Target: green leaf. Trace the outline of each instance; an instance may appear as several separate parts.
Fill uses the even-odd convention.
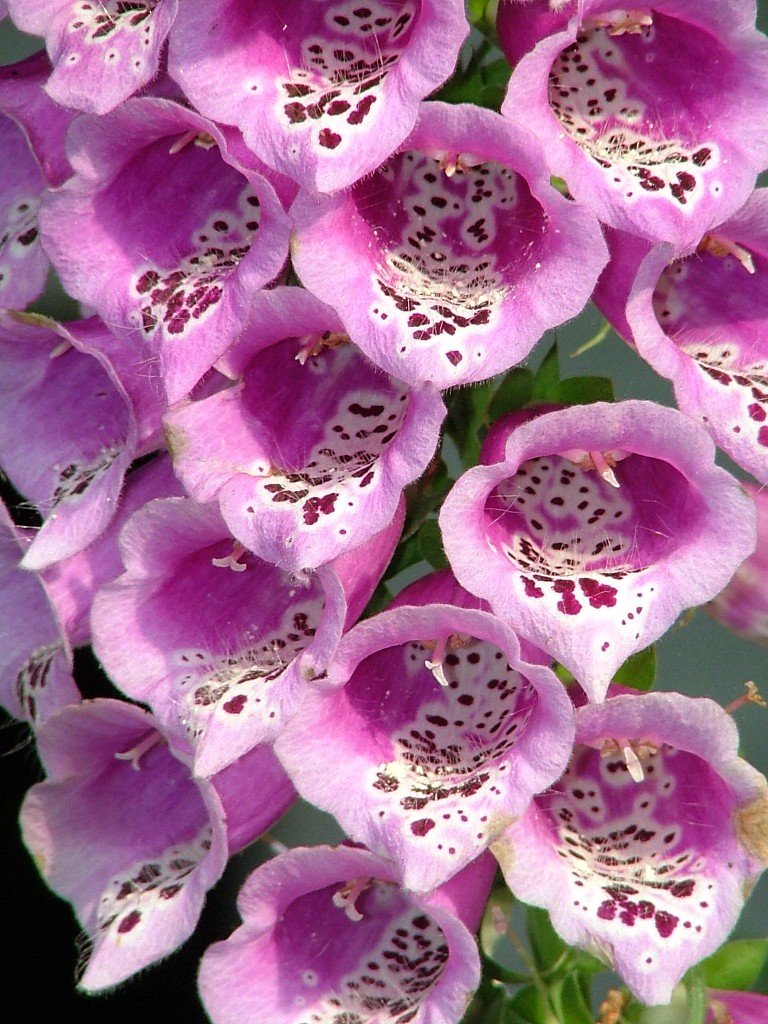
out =
[[[581,989],[578,979],[575,974],[571,974],[551,987],[550,994],[556,1014],[561,1024],[594,1024],[594,1017]]]
[[[446,431],[454,440],[464,463],[468,467],[476,465],[479,461],[482,439],[489,422],[489,406],[494,390],[494,381],[489,381],[480,385],[462,388],[447,396],[448,416],[446,420]]]
[[[429,516],[439,508],[452,485],[453,481],[442,458],[438,456],[416,482],[408,486],[405,491],[407,508],[406,519],[402,543],[415,535]]]
[[[540,1024],[540,1022],[548,1022],[552,1020],[552,1013],[542,994],[535,985],[531,984],[523,987],[511,998],[510,1007],[523,1021],[533,1024]]]
[[[610,378],[595,376],[585,376],[567,378],[561,381],[558,388],[558,400],[565,404],[589,404],[600,401],[611,402],[615,400],[613,382]]]
[[[527,368],[517,368],[507,372],[496,390],[490,402],[488,409],[488,416],[490,421],[494,421],[507,413],[521,408],[531,400],[532,396],[534,376]]]
[[[422,557],[421,547],[417,536],[412,536],[407,540],[399,544],[391,561],[385,573],[384,578],[386,580],[390,579],[411,566],[421,561]]]
[[[726,943],[720,949],[701,964],[706,984],[713,988],[744,991],[751,989],[757,980],[768,956],[768,939],[738,939]]]
[[[436,520],[430,519],[423,524],[417,536],[421,555],[435,569],[441,569],[448,568],[449,562],[444,552],[441,532]]]
[[[650,690],[654,683],[656,675],[656,650],[653,645],[629,657],[618,670],[614,677],[613,682],[629,687],[644,691]]]
[[[560,372],[557,342],[555,342],[545,357],[533,381],[532,399],[537,401],[554,402],[558,401],[558,395],[560,383]]]
[[[540,973],[547,973],[557,964],[562,962],[569,949],[559,937],[552,926],[548,913],[544,910],[533,907],[526,907],[526,924],[533,958]]]

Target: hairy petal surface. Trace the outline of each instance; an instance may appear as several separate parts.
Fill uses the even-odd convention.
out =
[[[605,704],[578,709],[574,755],[562,780],[536,799],[528,812],[494,847],[511,890],[521,899],[548,908],[554,925],[566,942],[588,949],[616,969],[635,995],[646,1004],[667,1003],[686,970],[719,947],[736,922],[745,894],[768,862],[765,834],[768,794],[765,778],[738,757],[738,735],[731,719],[715,702],[668,693],[611,697]],[[631,748],[634,764],[630,772],[626,751]]]
[[[45,89],[57,103],[98,115],[106,114],[152,80],[157,73],[161,50],[176,16],[179,0],[139,0],[135,3],[119,0],[8,0],[9,11],[16,24],[24,31],[44,38],[54,68]]]
[[[755,506],[731,476],[713,464],[714,448],[705,432],[681,413],[648,402],[632,401],[614,404],[599,403],[550,412],[517,426],[508,435],[504,461],[471,469],[460,478],[444,503],[440,520],[446,552],[460,584],[489,601],[494,611],[522,635],[550,653],[573,673],[591,700],[602,700],[613,674],[629,655],[647,646],[667,630],[684,608],[706,602],[719,592],[755,545]],[[612,483],[599,474],[594,457],[613,478]]]
[[[331,198],[301,194],[291,210],[297,225],[292,261],[305,286],[335,308],[352,338],[376,365],[413,386],[429,382],[441,389],[490,377],[522,360],[544,331],[581,311],[607,258],[599,227],[586,210],[568,202],[551,187],[538,141],[523,128],[511,125],[489,110],[434,102],[423,104],[417,126],[398,152],[377,171],[345,193]]]

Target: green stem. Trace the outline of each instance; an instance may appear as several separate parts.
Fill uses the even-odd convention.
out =
[[[591,349],[598,346],[605,338],[611,330],[611,324],[606,320],[604,324],[596,334],[572,353],[571,358],[577,357],[585,353]]]

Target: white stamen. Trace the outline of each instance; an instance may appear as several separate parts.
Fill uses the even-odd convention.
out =
[[[168,150],[168,155],[174,155],[180,152],[190,144],[195,138],[198,132],[192,131],[188,131],[175,140]]]
[[[756,270],[753,255],[746,249],[727,237],[718,234],[710,233],[703,237],[697,248],[697,252],[707,252],[716,256],[723,257],[730,255],[737,259],[749,274],[754,274]]]
[[[628,740],[617,741],[625,760],[630,777],[637,783],[644,781],[644,770],[637,754]]]
[[[592,460],[594,467],[601,477],[612,487],[619,489],[620,485],[618,480],[615,475],[611,466],[602,452],[589,452],[589,455]]]
[[[442,638],[436,642],[432,659],[426,660],[424,664],[433,674],[435,678],[441,686],[447,687],[449,682],[445,675],[443,664],[448,643],[448,638]]]
[[[140,760],[142,756],[155,746],[164,741],[164,737],[157,731],[153,730],[142,740],[134,747],[127,751],[121,752],[117,752],[113,755],[116,759],[131,762],[133,769],[137,771],[141,770]]]
[[[238,560],[247,553],[246,549],[239,541],[234,541],[232,549],[229,555],[219,558],[212,558],[211,561],[214,566],[224,568],[229,568],[233,571],[238,572],[243,572],[247,569],[247,565]]]
[[[367,878],[352,880],[335,893],[334,892],[332,899],[334,906],[343,910],[350,921],[357,922],[363,919],[363,915],[355,906],[356,901],[366,888],[370,885],[371,879]]]
[[[63,340],[51,350],[49,354],[49,359],[54,359],[59,357],[68,351],[72,346],[71,341]]]

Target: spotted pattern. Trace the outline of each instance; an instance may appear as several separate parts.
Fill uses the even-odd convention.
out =
[[[629,934],[644,947],[637,952],[638,967],[650,973],[657,969],[664,949],[674,948],[704,933],[717,919],[719,867],[709,856],[722,856],[722,848],[713,846],[714,835],[732,835],[731,817],[733,798],[723,781],[699,758],[666,746],[636,744],[645,777],[639,784],[630,777],[624,758],[612,744],[603,752],[590,747],[577,747],[570,767],[552,790],[534,800],[551,826],[552,842],[566,874],[570,904],[576,916],[592,919],[584,925],[610,938],[610,943],[619,942],[618,932]]]
[[[537,697],[531,685],[512,669],[502,651],[485,641],[460,638],[458,645],[451,643],[442,665],[449,686],[441,688],[423,665],[434,653],[421,642],[413,642],[404,649],[406,672],[417,692],[424,694],[424,701],[394,727],[391,738],[393,749],[392,760],[373,769],[370,783],[377,792],[378,816],[397,815],[410,838],[428,839],[429,847],[448,859],[466,853],[466,848],[487,844],[503,826],[503,799],[508,788],[505,779],[516,744],[536,706]]]
[[[324,603],[317,599],[293,604],[285,614],[278,629],[244,649],[227,656],[215,655],[201,649],[190,649],[177,652],[174,659],[178,667],[178,674],[174,683],[175,699],[180,705],[183,724],[192,742],[201,738],[212,719],[235,726],[244,718],[255,717],[271,720],[277,713],[270,700],[275,685],[297,656],[313,641]]]
[[[52,508],[56,508],[65,502],[71,501],[82,496],[94,482],[101,478],[110,468],[117,458],[121,455],[123,450],[117,446],[110,446],[103,448],[90,462],[70,462],[60,469],[56,469],[57,476],[55,486],[50,501]]]
[[[106,64],[120,64],[126,47],[130,47],[130,67],[137,74],[145,70],[148,62],[142,51],[152,49],[154,27],[152,15],[160,0],[101,0],[84,0],[73,5],[72,13],[66,31],[69,38],[65,43],[66,52],[63,58],[65,66],[77,65],[85,54],[79,48],[98,46],[104,47],[104,60]]]
[[[768,296],[764,283],[765,266],[762,258],[756,258],[756,274],[750,275],[731,257],[721,258],[704,254],[672,264],[662,274],[654,293],[654,310],[657,320],[668,336],[692,361],[711,398],[717,417],[710,425],[713,433],[730,435],[742,442],[749,442],[766,457],[768,448],[768,343],[760,316],[765,316],[765,303]],[[696,399],[694,412],[701,415],[701,401]],[[742,289],[747,293],[731,299],[736,289]]]
[[[130,941],[141,943],[146,926],[152,926],[152,919],[172,905],[185,886],[188,878],[210,850],[212,841],[211,825],[206,825],[192,841],[175,845],[150,858],[136,862],[112,878],[105,887],[97,907],[97,935],[108,935],[114,941],[124,942],[130,934]]]
[[[401,328],[397,349],[402,356],[415,349],[436,348],[457,374],[485,355],[485,339],[499,325],[502,303],[531,252],[532,238],[542,230],[541,209],[533,201],[523,180],[511,169],[496,163],[481,163],[474,167],[459,167],[451,178],[446,175],[438,158],[416,151],[393,156],[370,182],[357,187],[357,210],[371,223],[380,246],[380,260],[371,280],[377,298],[369,310],[372,321],[382,324],[393,318]]]
[[[224,296],[226,283],[250,249],[260,221],[260,206],[258,198],[249,188],[241,194],[236,210],[222,210],[211,213],[203,227],[191,239],[192,254],[184,257],[175,268],[164,268],[149,262],[140,267],[133,280],[132,289],[140,304],[141,327],[145,335],[152,337],[159,332],[176,337],[183,337],[211,314]],[[206,136],[192,142],[209,148]]]
[[[678,499],[680,492],[689,489],[685,479],[668,463],[634,454],[618,462],[614,470],[621,486],[614,489],[594,471],[585,471],[570,460],[555,455],[528,460],[493,492],[486,505],[487,536],[490,544],[505,556],[518,573],[513,583],[527,600],[541,601],[557,617],[568,618],[607,610],[605,618],[613,630],[620,625],[635,640],[641,638],[642,619],[657,588],[637,576],[677,545],[675,527],[683,522]],[[613,645],[609,631],[600,641],[603,653]],[[690,501],[695,504],[696,496],[690,491]]]
[[[355,931],[375,917],[382,917],[381,936],[376,944],[362,950],[358,965],[338,979],[324,985],[318,975],[305,967],[315,961],[310,955],[301,958],[301,986],[293,1001],[296,1008],[291,1024],[408,1024],[416,1019],[425,1000],[444,972],[450,952],[443,931],[433,919],[400,896],[393,896],[391,884],[374,880],[357,903],[365,922],[334,921],[334,930],[322,931],[322,940],[340,948],[360,946],[360,939]],[[321,894],[331,903],[332,891],[327,891]],[[323,959],[327,962],[332,959],[326,955]]]
[[[290,473],[274,467],[271,474],[259,480],[255,489],[254,501],[245,508],[248,515],[257,516],[268,506],[284,504],[294,507],[298,529],[311,529],[332,524],[340,537],[353,533],[355,515],[365,494],[376,490],[381,474],[380,459],[398,435],[408,409],[407,394],[397,386],[393,385],[386,390],[358,390],[345,394],[334,415],[326,422],[323,437],[310,451],[303,467]],[[335,358],[333,364],[355,355],[349,345],[348,351]]]
[[[37,716],[37,703],[48,682],[49,677],[55,658],[63,650],[59,644],[49,644],[36,649],[24,662],[16,676],[15,685],[15,691],[21,708],[26,714],[30,721],[35,721]]]
[[[711,177],[719,162],[719,151],[713,139],[705,138],[691,144],[665,124],[662,113],[669,104],[665,98],[647,93],[648,67],[656,60],[655,43],[659,31],[681,33],[680,24],[655,14],[653,24],[638,32],[613,37],[605,26],[582,26],[576,41],[559,54],[549,73],[549,105],[565,131],[603,171],[605,181],[629,203],[651,193],[671,202],[677,207],[688,209],[710,189],[713,196],[722,191],[722,184]]]
[[[276,116],[287,128],[303,133],[310,131],[313,142],[319,153],[342,152],[356,142],[356,137],[367,128],[372,112],[382,107],[382,88],[387,76],[397,64],[407,46],[420,12],[420,0],[344,0],[340,3],[323,3],[322,23],[302,40],[298,59],[286,77],[277,80],[278,100]],[[285,17],[291,18],[290,6]]]
[[[40,202],[39,196],[25,196],[15,201],[6,214],[4,223],[0,228],[0,296],[4,287],[8,287],[12,278],[22,272],[22,262],[39,249],[39,232],[37,218]]]

